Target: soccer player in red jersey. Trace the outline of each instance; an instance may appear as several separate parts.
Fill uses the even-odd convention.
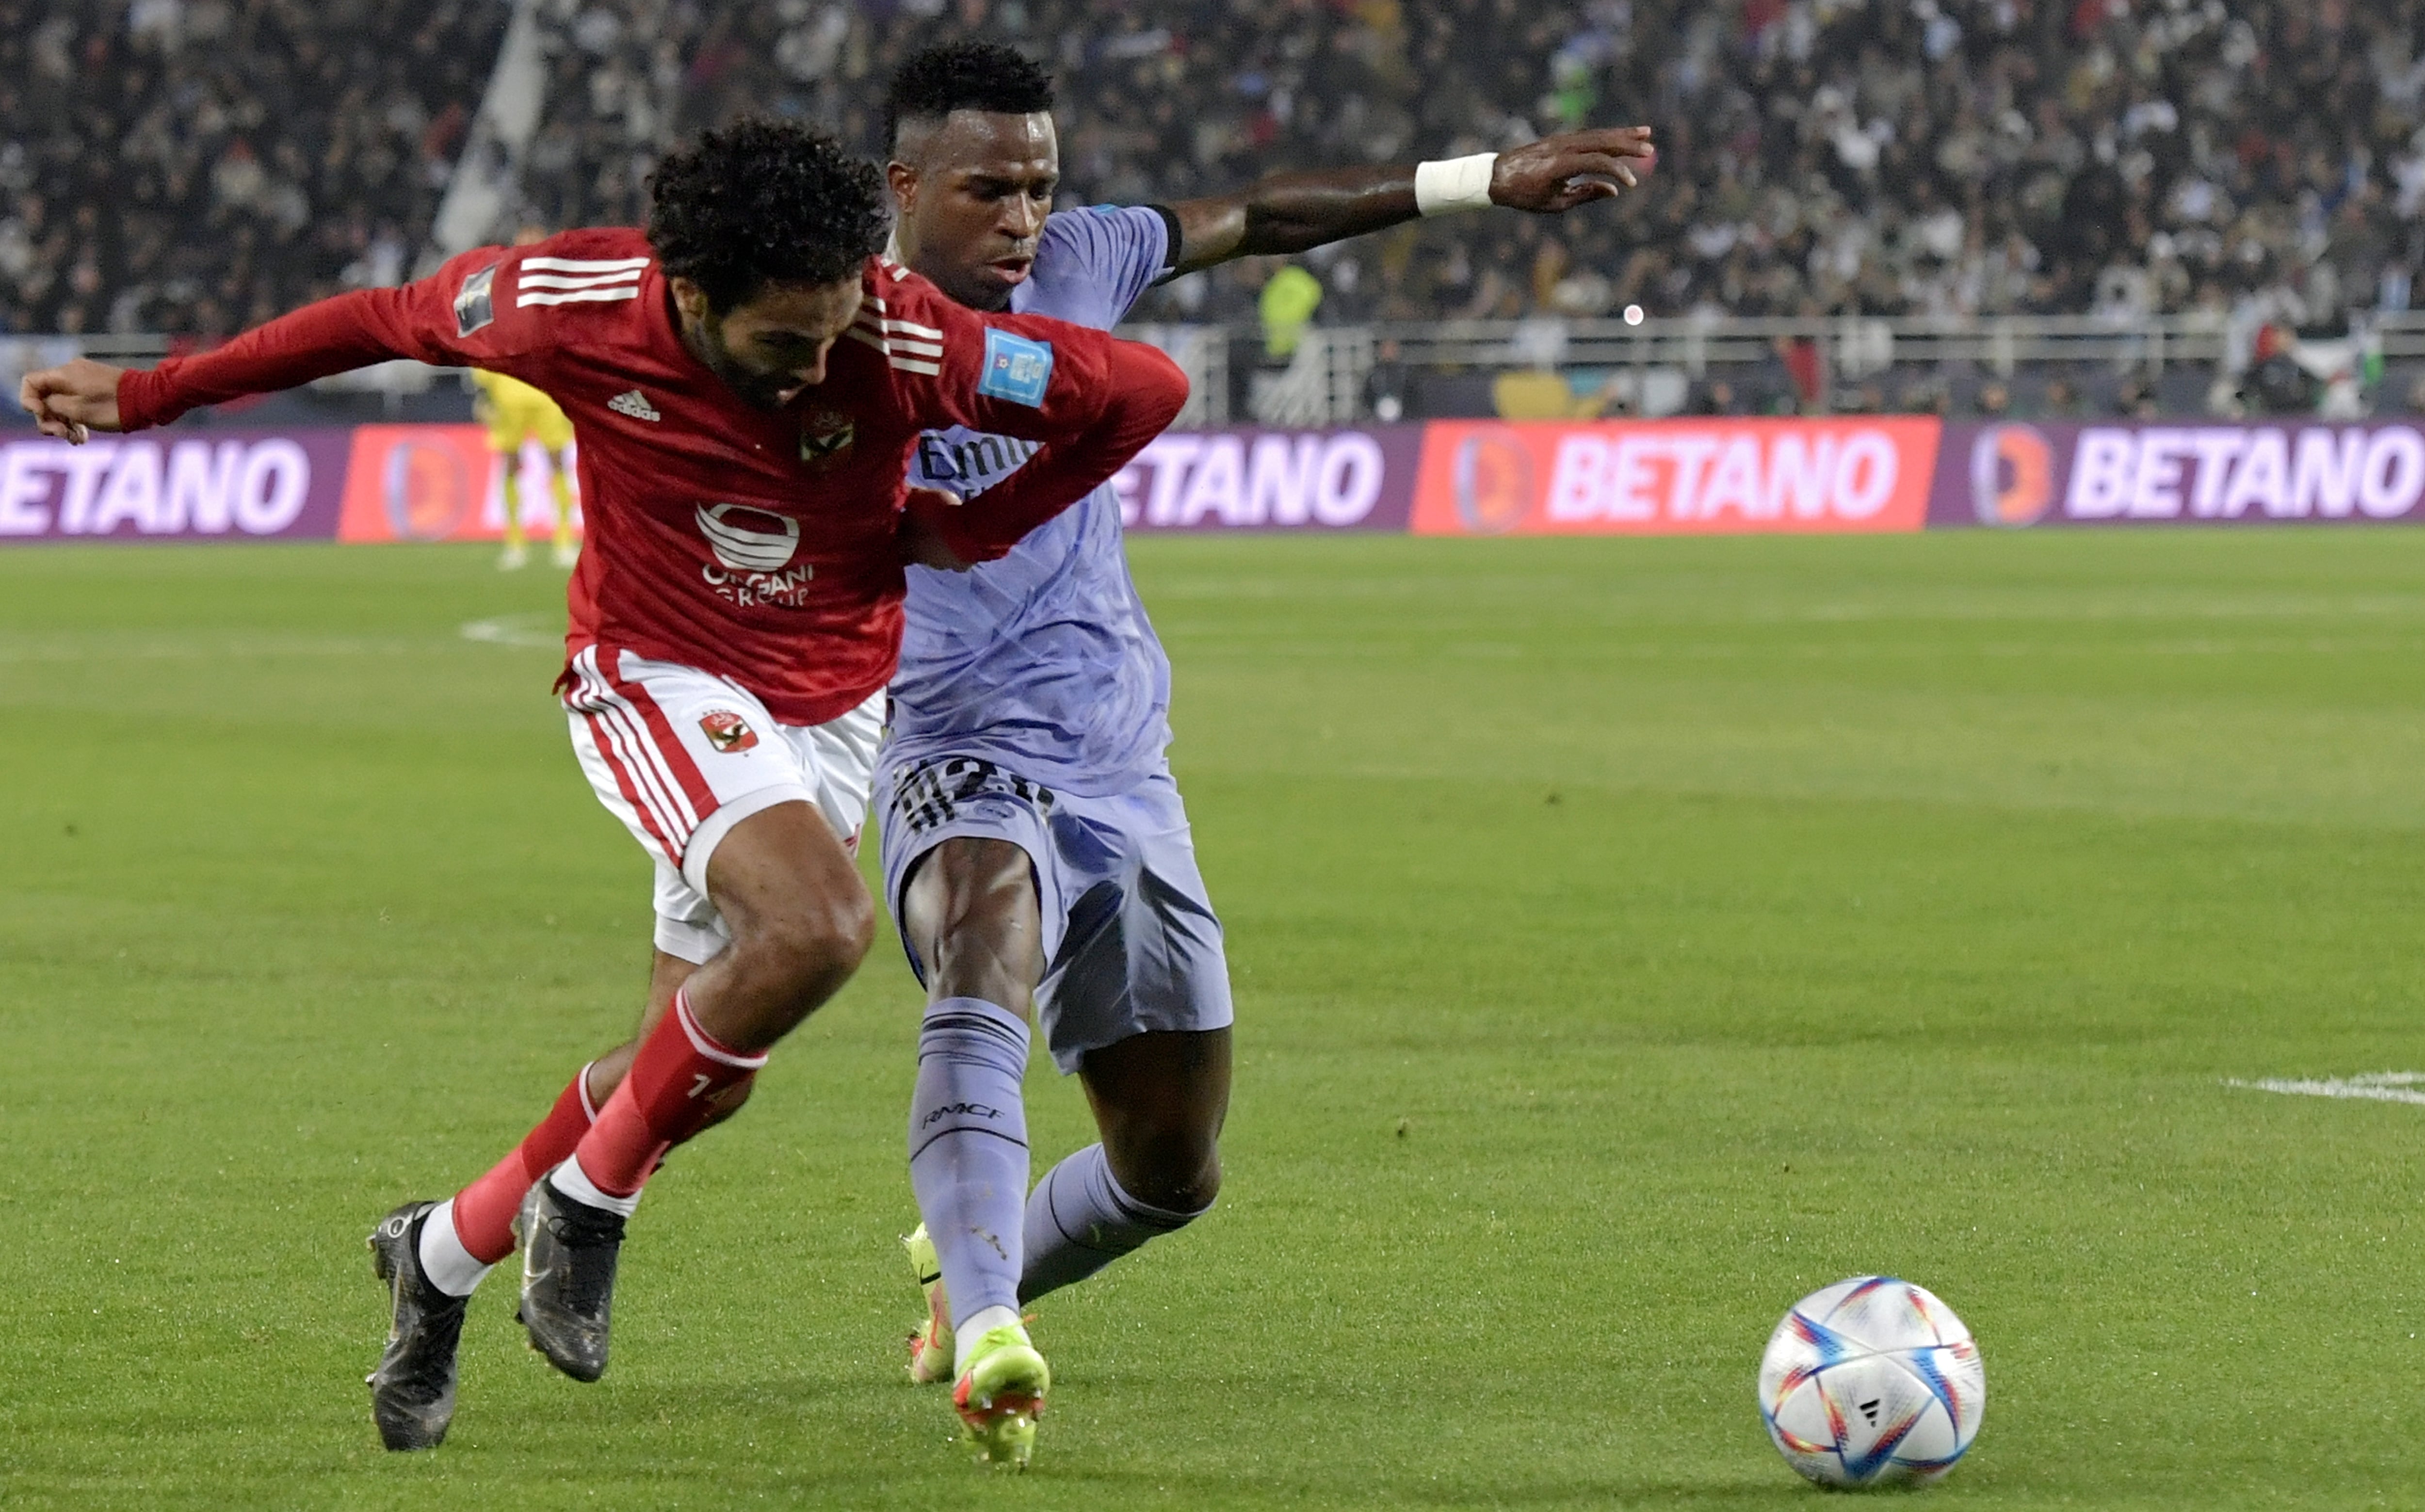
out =
[[[570,584],[567,666],[558,683],[579,758],[599,796],[655,858],[658,925],[720,940],[713,958],[652,1003],[636,1047],[599,1104],[586,1067],[518,1149],[448,1202],[402,1205],[371,1236],[379,1273],[392,1286],[392,1335],[372,1386],[375,1419],[391,1449],[436,1446],[452,1420],[457,1343],[470,1291],[514,1247],[513,1217],[535,1183],[521,1311],[534,1345],[568,1375],[594,1381],[605,1369],[612,1284],[624,1222],[666,1151],[738,1107],[770,1048],[848,979],[870,944],[875,912],[852,858],[902,621],[904,558],[946,567],[991,559],[1112,475],[1177,415],[1186,381],[1160,353],[1052,319],[971,313],[881,256],[891,208],[883,178],[822,134],[795,124],[756,121],[712,133],[659,168],[648,230],[575,230],[525,247],[479,249],[403,288],[361,291],[305,307],[209,353],[132,372],[84,360],[27,376],[20,394],[46,433],[67,439],[165,424],[193,408],[398,357],[504,372],[548,393],[574,421],[590,536]],[[956,424],[1043,443],[1017,479],[963,504],[906,489],[907,459],[921,430]]]

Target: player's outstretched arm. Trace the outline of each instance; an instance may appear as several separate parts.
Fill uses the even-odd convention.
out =
[[[1040,375],[996,382],[952,361],[933,395],[946,411],[934,420],[1043,442],[1039,450],[1008,478],[960,505],[931,490],[915,491],[906,507],[923,535],[938,540],[960,565],[998,559],[1029,532],[1082,499],[1120,471],[1176,418],[1189,395],[1187,378],[1165,355],[1151,347],[1043,317],[997,317],[982,322],[955,307],[954,323],[998,328],[1021,338],[1028,359],[1044,364]],[[962,382],[977,393],[972,400],[954,392]],[[990,345],[975,345],[989,362],[998,354]],[[928,556],[923,565],[956,565]],[[1033,381],[1033,391],[1018,391],[1019,381]]]
[[[152,370],[122,369],[82,359],[25,376],[19,396],[45,434],[78,442],[91,430],[137,430],[170,422],[191,410],[250,394],[281,392],[330,375],[398,358],[456,364],[477,361],[491,366],[506,364],[510,354],[491,326],[474,340],[464,340],[455,301],[463,264],[499,259],[499,249],[484,249],[459,259],[433,278],[398,287],[357,291],[319,301],[266,323],[204,354],[169,358]]]
[[[1639,179],[1630,160],[1646,161],[1656,155],[1649,125],[1590,130],[1550,137],[1510,151],[1446,163],[1277,174],[1236,194],[1189,201],[1171,206],[1181,233],[1174,266],[1185,273],[1241,257],[1290,253],[1382,230],[1428,213],[1489,204],[1544,214],[1560,213],[1636,186]]]

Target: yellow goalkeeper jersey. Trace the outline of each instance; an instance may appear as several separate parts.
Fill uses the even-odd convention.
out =
[[[526,438],[536,439],[549,452],[560,451],[573,440],[570,422],[548,395],[530,385],[505,375],[476,369],[471,374],[478,390],[476,411],[489,431],[491,447],[502,452],[519,451]]]

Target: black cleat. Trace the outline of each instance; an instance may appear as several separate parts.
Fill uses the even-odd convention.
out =
[[[595,1382],[607,1366],[611,1300],[625,1218],[610,1211],[594,1208],[567,1198],[547,1180],[540,1181],[528,1209],[523,1238],[524,1268],[519,1319],[528,1331],[530,1344],[559,1371],[581,1382]]]
[[[377,1279],[391,1287],[392,1327],[379,1365],[365,1380],[371,1389],[374,1419],[386,1448],[394,1452],[435,1448],[444,1440],[455,1407],[458,1347],[468,1298],[445,1295],[427,1281],[418,1261],[418,1245],[425,1219],[437,1204],[419,1200],[402,1205],[383,1218],[368,1238]]]

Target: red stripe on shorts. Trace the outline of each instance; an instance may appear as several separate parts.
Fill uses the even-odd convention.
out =
[[[624,679],[621,673],[621,651],[616,648],[602,648],[601,669],[616,690],[643,718],[666,766],[679,781],[699,822],[702,823],[719,806],[713,788],[690,757],[686,748],[659,707],[641,684]]]
[[[595,748],[614,777],[618,787],[670,864],[680,867],[683,849],[672,837],[681,830],[677,816],[662,811],[662,799],[652,790],[654,783],[635,771],[621,747],[640,737],[628,722],[618,718],[610,698],[603,697],[603,687],[586,665],[586,655],[574,662],[575,681],[567,701],[587,723]]]
[[[589,680],[595,707],[607,732],[619,741],[631,780],[650,800],[668,840],[674,841],[676,864],[697,824],[684,796],[680,793],[652,735],[639,716],[592,668]]]

